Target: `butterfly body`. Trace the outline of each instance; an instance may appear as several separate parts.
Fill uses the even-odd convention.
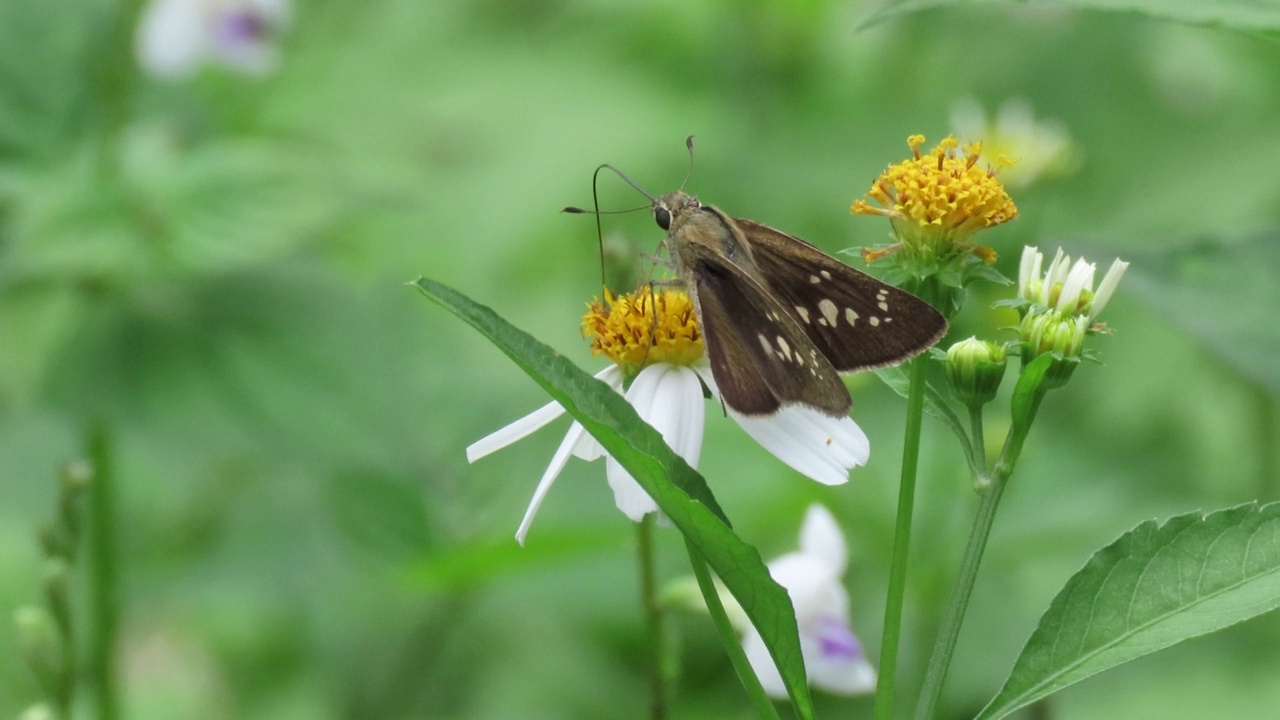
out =
[[[801,404],[835,417],[849,413],[852,399],[838,374],[896,364],[928,348],[945,334],[947,324],[944,317],[921,299],[851,268],[803,240],[751,220],[734,218],[677,190],[657,198],[651,206],[656,221],[667,233],[665,242],[677,275],[692,298],[707,346],[712,371],[726,405],[746,416],[771,414],[786,404]]]

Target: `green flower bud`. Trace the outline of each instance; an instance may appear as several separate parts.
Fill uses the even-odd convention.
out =
[[[1003,378],[1006,366],[1006,352],[1003,346],[971,337],[953,345],[947,350],[944,368],[948,379],[960,400],[970,406],[985,404],[993,399]]]
[[[62,686],[63,668],[61,662],[61,641],[52,618],[45,609],[35,606],[23,606],[15,610],[14,619],[19,643],[23,656],[36,678],[40,686],[48,696],[59,697]]]
[[[1022,358],[1024,367],[1042,354],[1052,354],[1055,359],[1046,373],[1043,382],[1043,387],[1050,389],[1060,387],[1066,383],[1081,361],[1085,334],[1089,326],[1088,316],[1065,316],[1051,311],[1042,313],[1029,313],[1023,320],[1020,327],[1022,348]]]

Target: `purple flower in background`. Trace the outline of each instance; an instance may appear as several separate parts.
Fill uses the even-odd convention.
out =
[[[190,78],[205,63],[218,64],[249,75],[262,76],[273,72],[279,61],[276,41],[290,19],[290,0],[153,0],[143,13],[138,30],[135,47],[139,62],[145,70],[158,77],[175,80]]]
[[[849,625],[849,596],[841,580],[847,565],[845,539],[833,516],[825,507],[815,504],[808,509],[801,531],[799,551],[780,556],[767,564],[772,577],[787,590],[795,609],[803,657],[810,685],[834,694],[855,695],[873,692],[878,675],[867,659],[862,646]],[[743,639],[744,650],[764,689],[773,697],[785,698],[787,693],[777,669],[759,633],[748,624]]]

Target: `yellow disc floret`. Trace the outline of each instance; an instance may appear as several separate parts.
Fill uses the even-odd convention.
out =
[[[681,291],[668,289],[656,293],[646,285],[632,293],[618,295],[606,290],[603,301],[593,300],[582,320],[582,334],[590,339],[592,354],[605,356],[631,374],[641,367],[655,363],[690,365],[704,356],[705,348],[693,305],[688,295]]]
[[[855,214],[889,216],[900,241],[916,251],[944,257],[960,252],[972,252],[988,263],[994,261],[995,255],[990,249],[967,244],[967,240],[974,232],[1009,221],[1017,216],[1017,208],[996,175],[997,169],[1009,165],[1005,157],[997,158],[997,168],[985,169],[978,165],[982,143],[974,143],[959,150],[959,141],[949,135],[926,155],[920,153],[925,140],[924,135],[913,135],[907,138],[913,157],[889,167],[876,180],[866,195],[876,206],[863,199],[855,201],[850,210]]]

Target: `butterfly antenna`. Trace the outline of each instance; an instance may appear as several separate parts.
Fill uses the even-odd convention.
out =
[[[564,208],[562,212],[574,214],[592,214],[596,218],[601,277],[602,299],[607,288],[605,281],[605,259],[601,215],[610,214],[623,214],[646,209],[650,206],[642,206],[625,210],[611,211],[603,211],[599,210],[598,193],[598,178],[600,171],[606,168],[616,173],[626,182],[652,202],[656,201],[651,195],[641,188],[618,169],[608,164],[603,164],[594,169],[592,182],[593,210],[587,210],[572,206]]]
[[[679,189],[682,191],[691,176],[693,168],[694,153],[693,152],[693,140],[694,136],[692,134],[686,138],[686,145],[689,157],[689,164],[686,176],[682,182]]]

